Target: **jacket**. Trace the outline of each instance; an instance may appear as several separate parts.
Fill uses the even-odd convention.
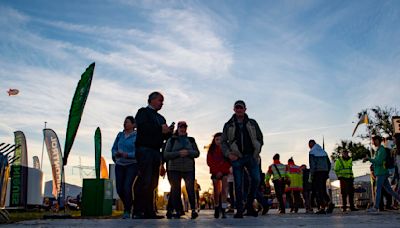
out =
[[[338,178],[338,179],[343,178],[352,178],[354,177],[352,169],[352,158],[345,160],[341,157],[339,157],[335,162],[334,170]]]
[[[155,110],[149,107],[140,108],[137,113],[135,117],[137,129],[137,133],[136,146],[139,147],[145,147],[160,150],[163,144],[165,139],[166,139],[171,135],[163,134],[162,131],[162,125],[167,123],[166,122],[165,118],[161,115]]]
[[[290,184],[286,189],[287,193],[289,191],[302,191],[303,189],[303,178],[302,169],[298,166],[294,164],[288,164],[288,175],[290,180]]]
[[[196,143],[193,137],[190,141],[188,136],[175,136],[175,135],[168,139],[165,149],[164,155],[164,159],[167,160],[168,165],[167,167],[169,171],[174,171],[187,172],[194,171],[195,165],[194,158],[199,157],[199,151]],[[186,148],[189,152],[188,156],[184,157],[180,157],[179,151]]]
[[[234,114],[229,121],[225,123],[223,130],[222,139],[222,149],[225,156],[228,157],[230,153],[239,157],[240,158],[244,156],[238,146],[237,140],[243,140],[241,139],[237,139],[235,134],[236,130],[236,117]],[[254,148],[253,152],[253,156],[258,159],[259,157],[259,153],[261,152],[261,148],[263,144],[263,135],[259,126],[257,122],[253,119],[249,119],[246,113],[245,115],[244,122],[243,122],[250,136],[251,142]],[[242,146],[245,143],[241,142]]]
[[[388,170],[384,167],[384,163],[386,158],[386,149],[381,144],[378,149],[374,158],[370,158],[368,159],[373,165],[374,170],[374,174],[377,176],[387,175],[389,174]]]
[[[137,162],[136,159],[136,150],[135,146],[136,136],[136,131],[134,131],[126,137],[125,138],[125,134],[123,131],[118,133],[111,150],[112,152],[112,158],[115,163],[119,165],[123,165],[123,166],[132,164]],[[117,151],[123,152],[128,154],[128,158],[120,157],[116,157],[115,155]]]
[[[285,178],[288,178],[288,169],[287,165],[282,164],[278,161],[274,161],[274,164],[270,165],[268,169],[267,173],[265,177],[265,182],[269,182],[269,181],[272,175],[273,181],[274,181]],[[279,169],[279,173],[278,171]]]
[[[314,175],[315,172],[320,171],[324,171],[329,172],[331,168],[331,163],[327,154],[321,147],[319,144],[315,144],[311,149],[309,153],[309,159],[310,171],[310,175]]]
[[[207,155],[207,165],[209,166],[211,175],[212,174],[216,174],[219,172],[226,175],[230,173],[230,169],[231,165],[229,161],[227,161],[227,158],[223,155],[221,147],[216,147],[214,151],[209,151]]]

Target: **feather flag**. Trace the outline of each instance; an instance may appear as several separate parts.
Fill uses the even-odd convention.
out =
[[[67,166],[67,160],[74,141],[75,137],[76,136],[83,112],[86,101],[89,94],[91,84],[95,66],[95,63],[92,63],[81,76],[80,80],[75,91],[70,110],[67,128],[65,142],[64,151],[63,164]]]
[[[367,124],[369,123],[368,116],[366,113],[364,114],[360,117],[360,119],[355,128],[352,134],[352,138],[353,137],[357,129],[360,124]]]

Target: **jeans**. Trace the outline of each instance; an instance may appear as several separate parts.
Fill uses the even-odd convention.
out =
[[[330,200],[329,195],[328,197],[326,186],[326,182],[328,178],[328,171],[316,171],[313,176],[313,192],[315,192],[315,194],[317,201],[318,207],[320,207],[324,209],[328,204]]]
[[[168,175],[168,179],[171,185],[170,196],[173,210],[174,209],[178,212],[180,212],[182,207],[181,192],[181,180],[184,179],[187,192],[191,209],[194,210],[196,209],[195,200],[194,184],[195,176],[195,172],[193,171],[189,172],[185,172],[175,171],[169,170]]]
[[[154,201],[155,197],[155,191],[158,185],[159,173],[161,162],[161,158],[159,150],[151,148],[142,147],[138,147],[136,152],[136,156],[138,163],[139,173],[138,177],[137,184],[135,184],[135,213],[138,214],[144,213],[145,216],[151,216],[155,214],[155,206]]]
[[[275,194],[277,198],[279,205],[279,210],[282,212],[286,211],[285,210],[285,206],[283,198],[283,196],[285,189],[285,185],[286,185],[283,181],[279,180],[273,180],[274,187],[275,191]]]
[[[392,190],[392,189],[388,180],[388,175],[380,175],[376,176],[376,192],[375,203],[374,207],[377,209],[379,209],[380,201],[381,200],[382,188],[383,188],[398,201],[400,202],[400,196]]]
[[[131,212],[133,200],[132,191],[134,181],[136,178],[138,172],[138,168],[136,162],[135,164],[127,165],[125,166],[116,164],[115,168],[116,186],[117,192],[124,205],[124,212],[132,213]]]
[[[300,191],[295,191],[294,190],[286,192],[286,199],[289,203],[289,205],[291,209],[291,211],[297,212],[298,210],[302,205],[302,201]]]
[[[353,178],[340,178],[340,185],[342,197],[342,208],[345,209],[347,208],[347,197],[349,198],[349,202],[350,206],[351,209],[355,208],[354,205],[354,193]]]
[[[229,182],[228,185],[229,185],[228,189],[229,187],[229,201],[232,208],[232,210],[235,206],[235,197],[234,188],[234,184],[233,182]]]
[[[246,167],[248,172],[251,179],[250,189],[248,193],[247,200],[248,204],[252,202],[256,197],[257,190],[260,182],[260,173],[258,161],[251,155],[244,155],[243,157],[231,162],[232,164],[235,185],[236,207],[239,212],[243,212],[243,183],[244,167]]]

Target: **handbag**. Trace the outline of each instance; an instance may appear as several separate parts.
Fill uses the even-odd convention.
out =
[[[282,177],[279,170],[276,165],[275,163],[274,166],[276,170],[277,171],[279,176],[279,180],[286,184],[286,185],[290,186],[290,182],[291,183],[289,178],[282,178]]]

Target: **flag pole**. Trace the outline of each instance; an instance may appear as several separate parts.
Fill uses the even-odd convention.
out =
[[[43,165],[43,161],[44,147],[45,140],[43,136],[42,150],[41,159],[40,166],[40,170],[42,170]],[[44,128],[45,130],[47,126],[47,122],[45,120],[44,124]]]

